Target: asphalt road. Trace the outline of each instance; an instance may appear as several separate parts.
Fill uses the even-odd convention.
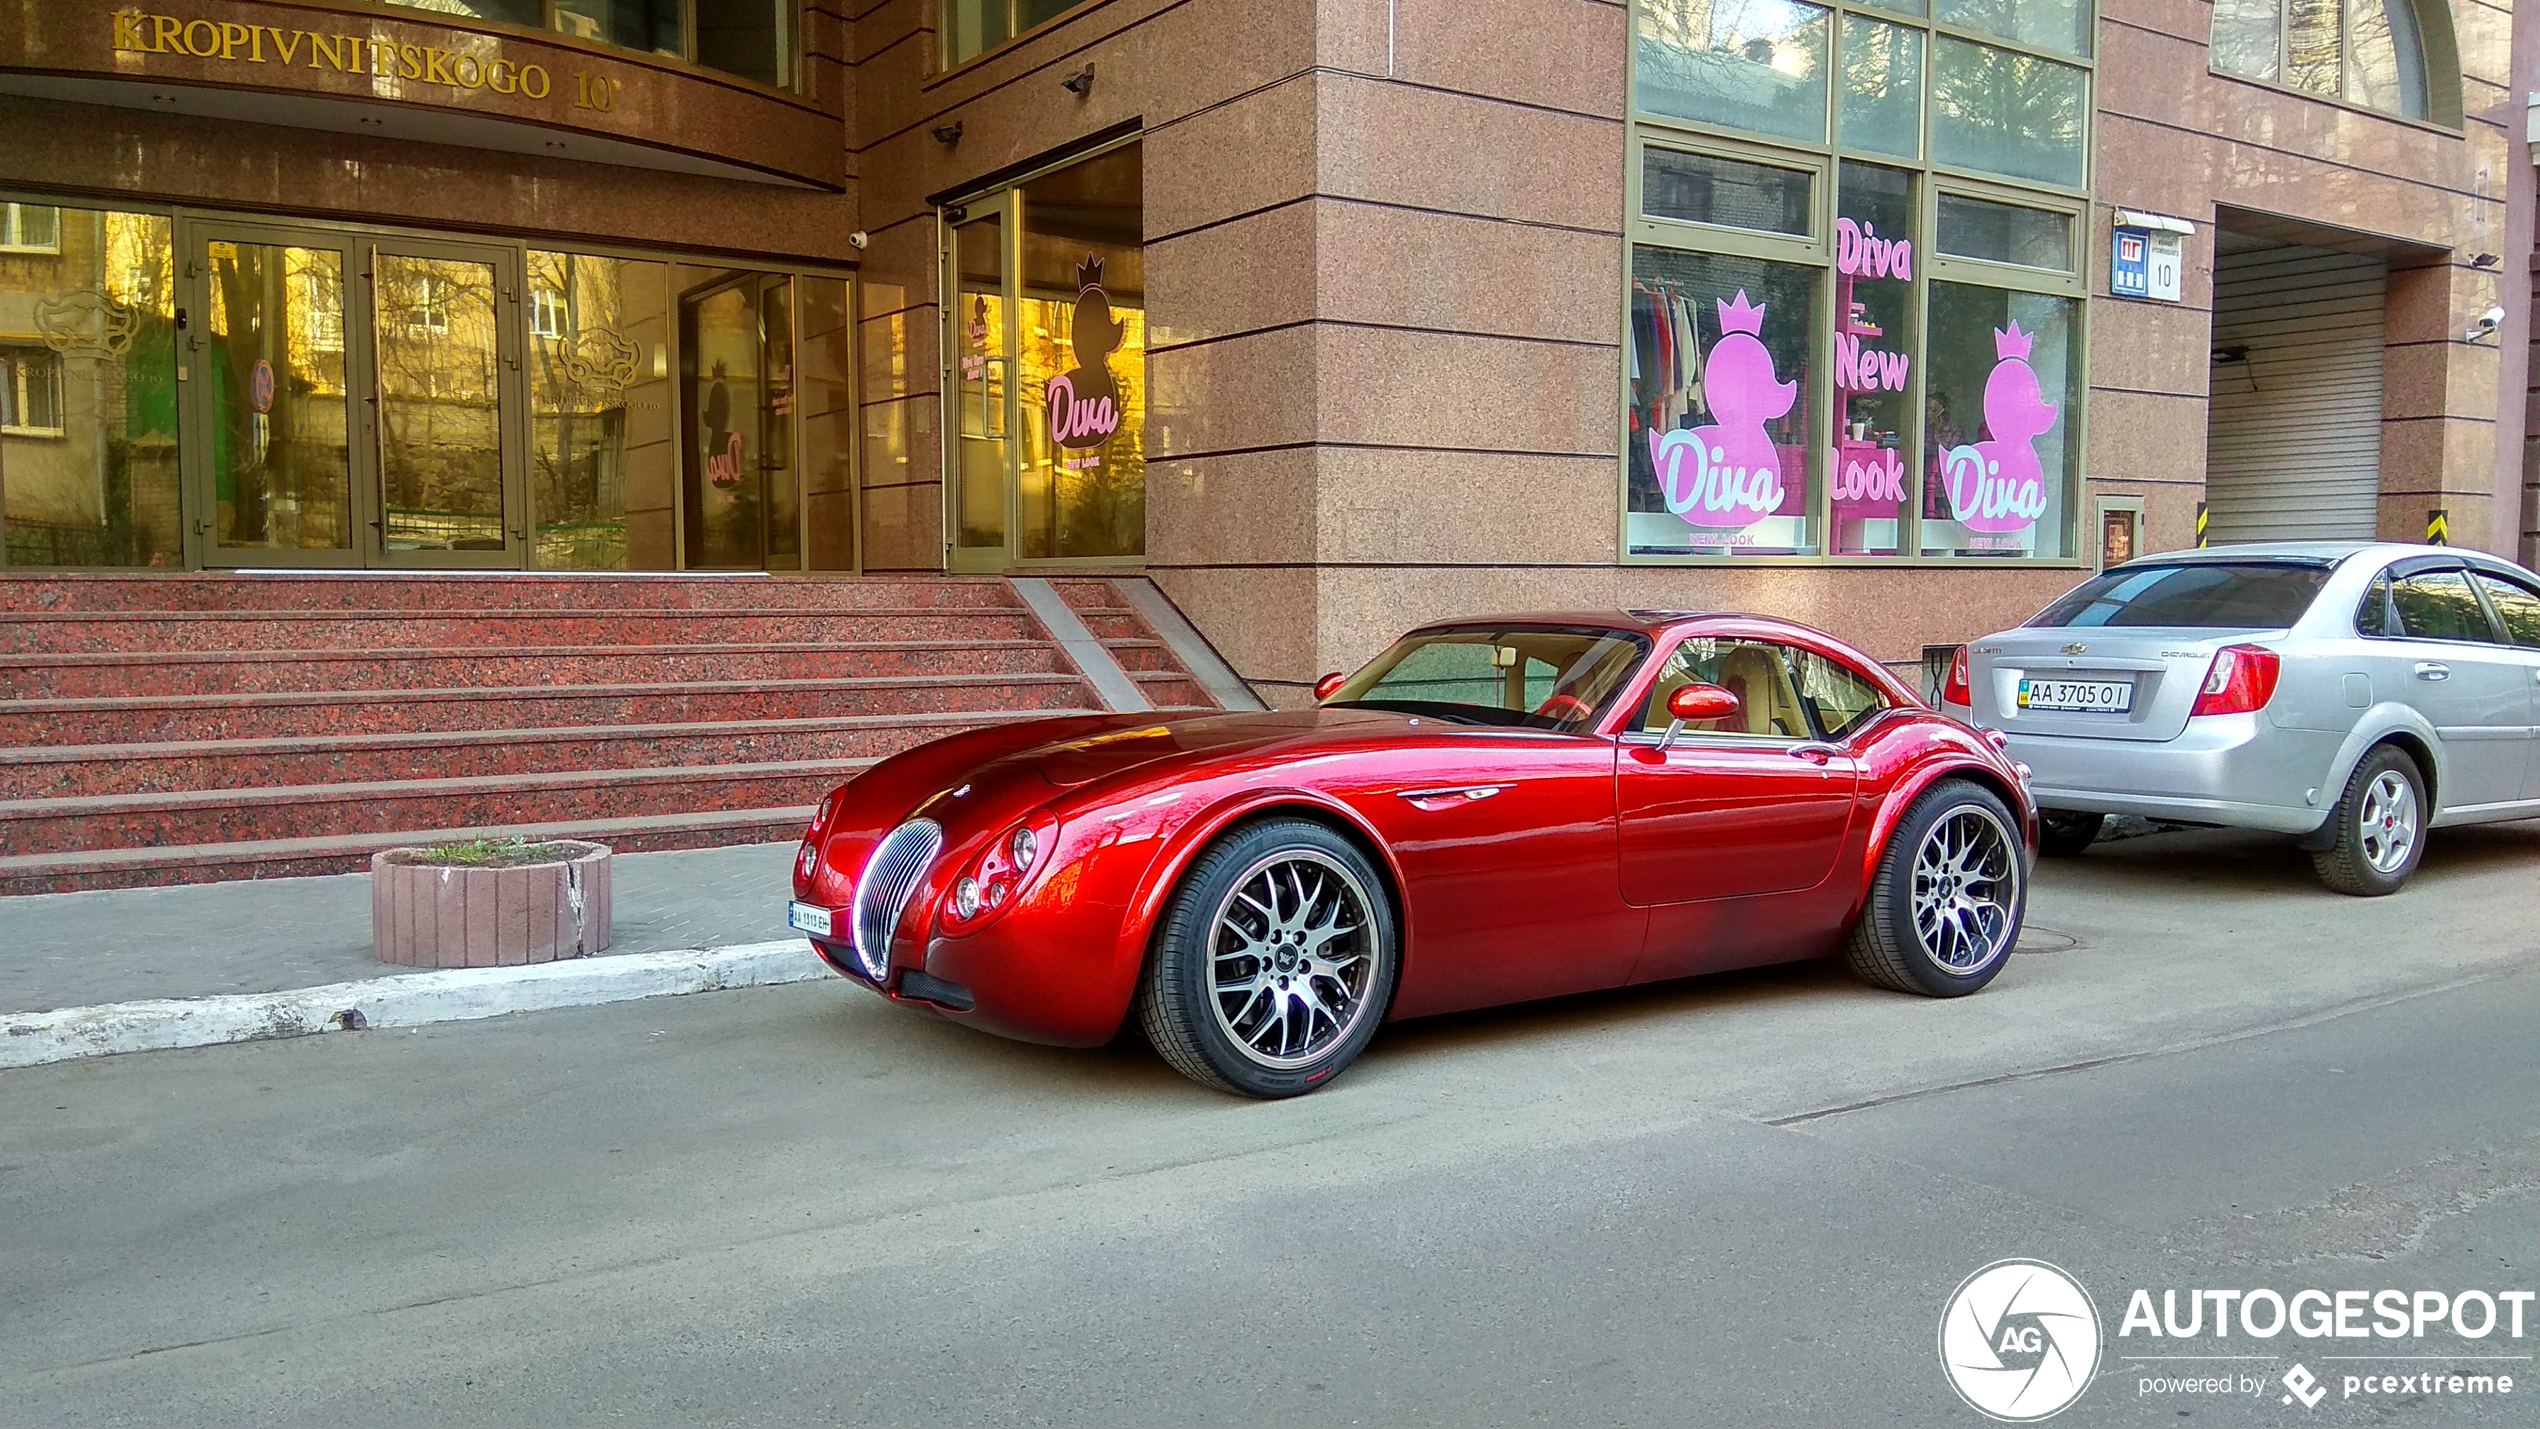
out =
[[[1810,966],[1392,1028],[1336,1087],[1265,1106],[1204,1093],[1134,1046],[1087,1054],[1008,1045],[893,1009],[843,984],[816,984],[455,1026],[118,1058],[0,1073],[0,1421],[12,1426],[807,1425],[1972,1425],[1935,1353],[1941,1305],[1968,1274],[2003,1256],[2051,1260],[2087,1286],[2105,1326],[2100,1376],[2058,1424],[2540,1423],[2540,1305],[2521,1338],[2163,1341],[2118,1326],[2134,1288],[2540,1289],[2540,827],[2440,835],[2407,894],[2365,902],[2320,891],[2299,854],[2234,834],[2174,834],[2124,842],[2044,872],[2031,911],[2039,936],[1984,996],[1945,1003],[1874,992]],[[2509,1356],[2465,1368],[2531,1378],[2513,1395],[2343,1395],[2342,1376],[2453,1367],[2327,1357],[2434,1353]],[[2144,1393],[2145,1380],[2209,1366],[2144,1355],[2256,1353],[2212,1366],[2264,1387],[2230,1394]],[[2285,1402],[2277,1378],[2299,1358],[2331,1387],[2315,1409]]]

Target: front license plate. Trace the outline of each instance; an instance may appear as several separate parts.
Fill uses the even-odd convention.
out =
[[[2130,713],[2134,687],[2132,681],[2089,681],[2022,679],[2018,688],[2018,706],[2025,710],[2104,713]]]
[[[789,925],[795,929],[810,935],[825,938],[833,935],[833,910],[797,902],[789,904]]]

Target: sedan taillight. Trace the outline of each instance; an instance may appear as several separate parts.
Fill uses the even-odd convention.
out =
[[[1952,657],[1942,692],[1943,704],[1971,706],[1970,655],[1967,647],[1961,645]]]
[[[2265,708],[2276,688],[2281,674],[2281,659],[2276,651],[2258,645],[2232,645],[2217,651],[2191,713],[2191,717],[2257,712]]]

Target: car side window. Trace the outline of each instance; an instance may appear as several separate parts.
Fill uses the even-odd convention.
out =
[[[2516,581],[2484,571],[2475,573],[2475,579],[2501,618],[2512,643],[2525,648],[2540,648],[2540,594]]]
[[[1799,653],[1768,642],[1696,637],[1679,644],[1654,682],[1634,728],[1646,733],[1662,733],[1673,723],[1665,704],[1675,690],[1691,682],[1718,685],[1739,697],[1740,709],[1733,717],[1686,726],[1691,733],[1791,740],[1810,738],[1812,732],[1790,657]]]
[[[2401,577],[2392,582],[2390,605],[2397,624],[2396,634],[2415,639],[2458,642],[2497,643],[2497,637],[2466,572],[2459,570],[2432,570]]]
[[[1876,685],[1843,664],[1813,651],[1789,650],[1800,700],[1824,738],[1844,739],[1890,705],[1887,697]]]

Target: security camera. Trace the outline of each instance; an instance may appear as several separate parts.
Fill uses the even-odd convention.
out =
[[[2495,333],[2499,327],[2505,315],[2505,310],[2501,307],[2492,307],[2477,318],[2476,325],[2464,334],[2464,340],[2473,342]]]
[[[853,231],[847,238],[851,246],[860,251],[869,248],[871,240],[869,233],[863,230]]]

